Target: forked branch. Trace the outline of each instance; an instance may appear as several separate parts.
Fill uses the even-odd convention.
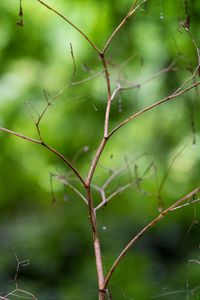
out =
[[[140,88],[144,85],[148,83],[152,80],[160,75],[168,72],[172,70],[175,64],[175,62],[172,62],[169,66],[160,71],[159,71],[154,74],[149,78],[140,83],[138,82],[133,82],[128,84],[130,85],[125,86],[121,86],[121,85],[118,81],[117,83],[117,87],[113,92],[111,97],[111,101],[113,101],[119,93],[123,91],[132,89],[136,88]]]
[[[182,95],[187,92],[196,87],[200,84],[200,81],[195,83],[181,91],[177,92],[176,92],[165,98],[150,105],[138,112],[132,115],[126,119],[118,125],[109,133],[108,138],[109,138],[117,131],[126,124],[132,120],[136,118],[146,112],[160,105],[173,99]]]
[[[51,105],[64,93],[66,89],[72,86],[76,86],[82,84],[83,84],[95,78],[100,75],[105,71],[103,70],[102,70],[93,75],[82,80],[77,81],[68,83],[68,84],[57,93],[56,94],[56,95],[51,98],[48,94],[46,90],[43,90],[43,93],[46,100],[46,104],[44,108],[41,113],[42,114],[36,113],[38,114],[38,118],[36,122],[32,115],[32,118],[36,127],[37,132],[42,142],[44,142],[44,141],[41,134],[40,125],[41,122],[48,110]]]

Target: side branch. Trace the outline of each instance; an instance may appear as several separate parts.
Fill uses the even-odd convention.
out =
[[[53,12],[64,20],[69,24],[84,37],[97,53],[100,53],[100,51],[97,46],[93,43],[87,35],[80,29],[68,19],[63,15],[60,13],[55,9],[51,7],[47,4],[41,0],[35,0],[37,1],[44,6]]]
[[[153,104],[148,106],[140,111],[134,114],[126,119],[118,125],[109,133],[108,138],[110,138],[113,134],[130,121],[136,118],[147,111],[148,111],[158,106],[175,98],[178,97],[187,92],[193,88],[198,86],[200,83],[200,82],[197,82],[195,83],[181,91],[173,93],[173,94]]]
[[[27,136],[21,134],[10,130],[2,127],[0,127],[0,131],[3,131],[20,138],[30,142],[38,144],[44,147],[49,150],[49,151],[53,153],[64,161],[67,166],[72,170],[82,183],[85,187],[85,182],[81,175],[80,174],[68,159],[62,154],[55,149],[45,143],[41,140],[37,140]]]
[[[125,255],[128,251],[139,239],[139,238],[143,236],[143,234],[155,225],[160,221],[161,221],[163,217],[176,208],[178,208],[179,205],[187,200],[189,200],[191,197],[199,192],[200,192],[200,186],[178,200],[172,205],[166,209],[162,211],[159,215],[143,228],[134,238],[130,241],[119,255],[113,264],[109,271],[104,283],[104,288],[105,290],[110,280],[113,273],[118,266],[120,262]]]
[[[38,140],[32,138],[21,134],[10,130],[2,127],[0,127],[0,131],[3,131],[15,136],[16,136],[25,140],[38,144],[42,144],[42,141]]]
[[[144,85],[148,83],[152,80],[159,76],[160,75],[164,73],[166,73],[172,70],[175,63],[175,61],[169,65],[169,66],[165,68],[160,71],[159,71],[154,74],[149,78],[140,83],[138,82],[132,82],[134,83],[127,85],[129,86],[121,86],[121,85],[118,81],[117,83],[117,87],[113,92],[111,97],[111,101],[113,101],[118,94],[123,91],[132,89],[136,88],[140,88]]]
[[[85,186],[85,182],[83,178],[77,170],[73,165],[65,156],[55,149],[47,144],[43,142],[42,143],[41,145],[43,146],[51,152],[55,154],[57,156],[64,161],[64,162],[74,173],[79,179],[82,183],[84,187]]]
[[[41,140],[42,142],[43,140],[40,129],[40,124],[42,120],[47,112],[48,108],[55,102],[57,98],[63,94],[65,90],[71,86],[75,86],[81,84],[82,84],[89,81],[98,76],[104,72],[104,70],[102,70],[92,76],[89,77],[82,80],[80,80],[76,82],[71,82],[68,84],[57,93],[53,98],[49,99],[48,97],[48,93],[44,90],[43,91],[45,98],[47,102],[47,103],[44,108],[41,114],[38,114],[38,119],[36,122],[32,115],[32,118],[36,127],[36,129]]]
[[[113,39],[115,36],[123,26],[130,17],[134,14],[136,10],[140,8],[146,1],[147,3],[147,0],[144,0],[139,4],[137,6],[138,0],[135,0],[127,15],[125,17],[113,32],[105,44],[104,48],[103,49],[102,53],[105,53],[107,49],[111,43]]]

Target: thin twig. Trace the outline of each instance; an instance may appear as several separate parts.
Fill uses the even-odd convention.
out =
[[[71,86],[75,86],[89,81],[97,77],[105,72],[104,68],[103,70],[102,70],[91,76],[85,79],[75,82],[72,82],[68,85]]]
[[[178,93],[180,90],[181,92],[181,89],[187,85],[192,79],[193,81],[193,77],[194,78],[196,74],[199,69],[199,65],[200,66],[199,64],[195,69],[191,76],[177,89],[175,91],[172,95]]]
[[[176,207],[180,206],[180,204],[189,199],[200,191],[200,186],[178,200],[173,204],[169,207],[161,212],[158,216],[149,223],[137,234],[134,237],[124,248],[115,261],[109,271],[106,277],[104,284],[104,288],[105,290],[107,286],[113,273],[118,266],[120,262],[125,255],[129,250],[139,239],[139,238],[143,236],[145,232],[151,228],[155,225],[160,221],[162,220],[164,216],[166,216],[169,212],[173,211]]]
[[[200,49],[197,43],[193,37],[190,31],[188,30],[190,29],[185,26],[183,26],[183,27],[188,35],[189,35],[190,38],[195,47],[197,55],[198,65],[199,77],[200,75]]]
[[[102,70],[97,73],[89,77],[82,80],[68,83],[65,87],[60,90],[53,98],[49,100],[47,96],[46,92],[44,89],[43,91],[45,98],[47,101],[47,103],[42,112],[39,116],[37,121],[36,123],[34,119],[34,122],[35,124],[40,137],[41,139],[40,129],[39,129],[41,121],[44,116],[49,108],[55,101],[55,100],[63,94],[65,90],[71,86],[74,86],[85,83],[95,78],[105,72]]]
[[[42,144],[42,141],[41,140],[37,140],[27,136],[21,134],[5,128],[1,127],[0,126],[0,131],[3,131],[15,136],[16,136],[25,140],[38,144]]]
[[[146,1],[147,3],[147,0],[143,0],[140,4],[137,5],[138,0],[135,0],[128,13],[125,17],[113,32],[106,42],[104,47],[102,51],[102,53],[105,53],[107,49],[111,43],[113,39],[115,36],[123,26],[126,22]]]
[[[18,288],[16,283],[16,289],[9,293],[5,296],[3,298],[1,295],[0,299],[4,300],[8,300],[9,298],[7,297],[11,296],[14,296],[18,298],[24,299],[28,299],[37,300],[37,298],[31,293],[24,290]],[[22,295],[16,294],[17,292],[21,293],[25,295],[26,295],[28,296],[24,296]]]
[[[98,54],[102,52],[98,49],[98,48],[90,39],[85,33],[74,24],[67,18],[55,9],[51,7],[47,4],[44,2],[40,0],[35,0],[37,1],[47,8],[51,11],[53,12],[63,19],[69,24],[84,37],[93,48]]]
[[[3,131],[11,134],[18,137],[26,140],[40,145],[44,147],[49,150],[49,151],[53,153],[64,161],[67,166],[73,171],[83,184],[85,187],[85,182],[81,175],[80,174],[72,164],[65,156],[55,149],[47,144],[40,140],[37,140],[21,134],[10,130],[2,127],[0,127],[0,131]]]
[[[200,84],[200,82],[197,82],[186,88],[183,90],[173,94],[153,104],[148,106],[140,111],[129,117],[122,122],[118,125],[109,133],[108,138],[109,138],[117,131],[123,126],[129,122],[130,121],[136,118],[147,111],[148,111],[158,106],[175,98],[178,97],[192,89]]]
[[[144,85],[148,83],[152,80],[160,75],[168,72],[172,69],[175,64],[175,62],[174,60],[169,66],[165,68],[160,71],[159,71],[154,74],[149,78],[140,83],[134,82],[125,87],[121,86],[119,82],[117,82],[117,87],[113,92],[111,97],[111,101],[113,101],[116,96],[121,92],[127,90],[133,89],[136,88],[140,88]]]
[[[170,210],[172,211],[183,208],[184,207],[188,206],[192,204],[200,202],[200,198],[193,200],[191,200],[188,202],[182,205],[176,207]]]
[[[158,191],[158,198],[162,199],[161,198],[162,191],[169,175],[174,164],[176,160],[182,153],[184,151],[191,141],[191,139],[189,139],[180,150],[176,153],[174,157],[173,157],[168,169],[167,168],[167,172],[164,175],[159,186]]]
[[[133,183],[132,181],[128,183],[123,186],[122,186],[117,189],[111,194],[107,197],[105,195],[105,191],[102,187],[100,190],[100,191],[102,190],[104,194],[102,196],[102,202],[98,205],[96,206],[95,211],[96,211],[107,204],[111,199],[119,194],[120,194],[126,190],[134,186],[138,187],[139,183],[143,180],[143,178],[149,171],[152,166],[152,163],[150,163],[150,165],[146,168],[141,177],[137,177],[135,181]],[[114,173],[116,174],[118,174],[114,176],[116,177],[119,173]],[[111,178],[114,179],[114,177]]]
[[[87,204],[88,204],[88,201],[87,200],[81,192],[68,181],[67,180],[65,177],[65,176],[57,174],[54,174],[50,173],[55,177],[61,182],[65,185],[70,187],[77,195],[79,195],[80,198]]]
[[[44,142],[40,129],[40,124],[43,118],[50,106],[54,103],[57,98],[63,94],[65,90],[71,86],[75,86],[81,84],[82,84],[91,80],[98,76],[104,72],[104,70],[102,70],[95,74],[94,75],[82,80],[75,82],[71,82],[69,83],[61,90],[51,99],[49,101],[47,94],[47,93],[44,89],[43,91],[45,98],[47,102],[47,103],[42,112],[40,115],[36,112],[39,116],[38,115],[38,119],[36,122],[32,115],[31,116],[33,120],[36,127],[37,132],[42,142]]]
[[[110,176],[104,183],[102,186],[102,190],[103,189],[105,190],[110,183],[120,174],[122,174],[125,170],[126,172],[127,166],[127,164],[125,165],[113,172]],[[131,165],[135,163],[135,161],[136,161],[142,157],[146,155],[147,155],[147,153],[143,153],[139,155],[134,159],[135,160],[130,161],[129,165]]]
[[[64,161],[64,162],[76,175],[85,187],[85,182],[83,178],[80,174],[79,172],[66,157],[57,150],[45,143],[40,144],[43,146],[51,152],[53,153]]]
[[[96,205],[95,211],[96,211],[107,204],[111,199],[119,194],[120,194],[127,189],[137,184],[137,182],[130,182],[125,185],[120,187],[116,190],[109,196],[107,198],[103,198],[105,199],[97,206]],[[141,181],[142,180],[141,178],[137,179]]]

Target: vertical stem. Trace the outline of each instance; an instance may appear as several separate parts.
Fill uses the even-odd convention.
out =
[[[104,136],[106,139],[108,135],[109,125],[110,112],[111,106],[111,91],[109,75],[107,64],[104,54],[103,52],[100,57],[101,57],[102,63],[104,67],[105,71],[106,82],[107,86],[107,104],[105,118],[104,132]]]
[[[102,257],[100,243],[98,234],[96,218],[96,214],[94,208],[93,201],[90,189],[90,185],[86,187],[87,191],[87,195],[89,212],[89,217],[91,225],[93,238],[94,254],[95,252],[96,265],[98,281],[99,295],[99,300],[105,300],[106,295],[104,289],[103,290],[104,284],[104,275],[103,270]]]
[[[86,182],[89,186],[91,182],[95,171],[100,157],[103,151],[106,144],[107,140],[106,138],[103,138],[98,148],[95,156],[91,164],[91,165],[86,181]]]
[[[104,54],[103,52],[99,54],[104,68],[105,75],[107,87],[107,103],[105,116],[104,131],[104,136],[98,148],[95,156],[92,162],[86,181],[87,199],[88,201],[89,215],[93,236],[93,242],[96,262],[96,266],[98,279],[99,295],[99,300],[106,300],[106,290],[104,289],[105,283],[104,275],[103,270],[102,257],[99,237],[98,234],[98,230],[96,220],[96,213],[94,207],[90,189],[92,179],[94,174],[100,157],[104,149],[108,139],[109,123],[111,104],[112,99],[111,98],[111,91],[109,74],[107,65]]]
[[[105,300],[106,298],[106,292],[103,290],[99,290],[99,299],[97,300]]]
[[[89,216],[91,224],[93,235],[93,239],[94,249],[96,261],[96,266],[98,278],[99,295],[99,300],[105,300],[106,298],[106,290],[104,289],[105,283],[104,275],[103,270],[101,250],[96,221],[96,213],[94,207],[90,189],[92,179],[98,163],[100,157],[103,151],[105,146],[108,139],[109,123],[111,104],[111,91],[109,74],[107,64],[105,58],[104,53],[101,53],[100,56],[103,66],[104,66],[106,82],[107,86],[107,103],[105,116],[104,131],[104,136],[101,143],[98,148],[95,156],[93,160],[86,180],[86,184],[89,212]]]

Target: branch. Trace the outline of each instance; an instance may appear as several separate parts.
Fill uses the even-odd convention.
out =
[[[120,187],[116,190],[110,195],[106,198],[104,196],[104,199],[100,204],[96,206],[95,211],[96,211],[109,202],[111,199],[119,194],[120,194],[127,189],[129,189],[129,188],[134,186],[135,184],[136,186],[139,181],[142,181],[142,178],[139,178],[138,180],[132,183],[133,182],[130,182],[125,185]],[[103,200],[103,197],[102,198]]]
[[[88,204],[88,201],[87,200],[81,192],[74,186],[69,182],[67,180],[65,176],[63,175],[51,173],[51,175],[55,177],[57,180],[58,178],[58,181],[62,182],[65,186],[69,186],[83,201],[87,204]]]
[[[184,29],[189,36],[192,42],[193,43],[196,50],[198,63],[198,67],[199,77],[200,75],[200,49],[197,43],[193,37],[190,31],[189,32],[189,28],[185,26],[183,26]]]
[[[79,179],[82,183],[84,187],[85,186],[85,182],[83,178],[77,170],[69,160],[62,154],[58,151],[52,147],[45,143],[40,144],[43,146],[51,152],[53,153],[64,161],[64,162],[74,173]]]
[[[118,125],[109,133],[108,138],[109,138],[118,130],[127,123],[132,120],[136,118],[147,111],[148,111],[158,106],[159,105],[169,101],[175,98],[180,96],[193,88],[199,85],[200,83],[200,82],[197,82],[195,83],[181,91],[173,93],[173,94],[145,108],[131,116],[126,119]]]
[[[63,15],[60,13],[55,9],[51,7],[47,4],[44,2],[40,0],[35,0],[37,1],[44,6],[56,14],[63,19],[69,24],[84,37],[93,48],[98,54],[102,52],[98,49],[98,48],[89,38],[85,33],[74,24],[68,19]]]
[[[125,17],[113,32],[106,42],[104,47],[102,51],[102,53],[105,53],[107,49],[111,43],[113,39],[115,36],[123,26],[126,22],[135,12],[137,10],[145,3],[147,2],[147,0],[143,0],[138,6],[137,4],[138,0],[135,0],[127,15]]]
[[[113,273],[118,266],[120,262],[125,255],[128,251],[144,234],[147,231],[155,225],[160,221],[162,220],[164,216],[165,216],[170,212],[174,210],[178,207],[185,201],[189,199],[200,191],[200,186],[178,200],[172,205],[166,209],[162,211],[159,215],[143,228],[126,246],[119,255],[115,261],[110,269],[110,270],[107,275],[104,284],[104,288],[105,290],[107,286]]]
[[[107,197],[105,195],[105,188],[119,173],[120,175],[120,170],[123,171],[123,168],[122,168],[111,175],[109,182],[108,179],[105,184],[101,187],[103,188],[99,188],[99,191],[101,195],[102,201],[95,207],[95,211],[96,211],[106,204],[114,197],[128,189],[135,186],[138,188],[140,183],[144,178],[144,177],[149,171],[152,166],[152,162],[146,169],[143,173],[141,177],[137,177],[135,181],[131,181],[128,183],[122,186],[117,189]]]
[[[118,169],[113,172],[103,184],[101,188],[105,190],[112,181],[119,175],[126,171],[127,167],[127,164]],[[142,157],[146,155],[147,155],[146,151],[145,153],[143,153],[139,155],[134,159],[129,162],[128,167],[129,167]]]
[[[104,69],[91,76],[82,80],[76,82],[72,82],[68,85],[71,86],[75,86],[89,81],[97,77],[106,71]]]
[[[196,204],[196,203],[200,202],[200,198],[193,200],[186,203],[182,205],[176,207],[170,210],[172,211],[183,208],[184,207],[188,206],[192,204]]]
[[[135,88],[140,88],[144,85],[148,83],[155,78],[162,74],[169,72],[174,67],[175,63],[175,61],[169,65],[169,66],[165,68],[160,71],[159,71],[154,74],[149,78],[140,83],[134,82],[123,88],[119,82],[117,82],[117,87],[112,94],[111,99],[112,102],[114,99],[121,91],[128,90]]]
[[[67,166],[73,171],[85,187],[85,182],[81,175],[80,174],[72,164],[65,156],[55,149],[47,144],[40,140],[37,140],[21,134],[10,130],[2,127],[0,127],[0,131],[3,131],[11,134],[18,137],[26,140],[30,142],[38,144],[44,147],[49,150],[49,151],[53,153],[64,161]]]
[[[162,191],[164,187],[165,183],[167,180],[171,170],[176,160],[182,153],[191,142],[191,139],[189,139],[184,145],[175,155],[172,159],[170,164],[165,174],[164,175],[158,188],[158,199],[161,199]]]
[[[38,114],[38,118],[36,122],[32,115],[31,116],[33,120],[36,127],[37,132],[42,142],[43,140],[40,129],[40,124],[50,106],[55,102],[57,98],[63,94],[66,89],[72,86],[76,86],[77,85],[82,84],[91,80],[102,74],[104,71],[103,69],[95,74],[82,80],[68,83],[68,84],[61,89],[58,93],[53,96],[53,98],[49,99],[48,100],[48,96],[47,91],[43,90],[43,93],[45,98],[47,102],[47,103],[40,115],[36,112]]]
[[[7,297],[9,296],[13,296],[17,298],[31,300],[31,299],[33,300],[37,300],[37,298],[32,294],[31,293],[17,288],[18,289],[16,289],[10,293],[6,295],[6,297],[7,298],[2,297],[4,298],[0,298],[0,299],[4,299],[9,300]],[[20,294],[15,294],[17,293],[22,293]],[[24,294],[25,296],[22,295]]]
[[[28,141],[38,144],[42,144],[42,141],[38,140],[32,138],[21,134],[10,130],[2,127],[0,127],[0,131],[3,131],[11,134],[12,135],[16,136]]]
[[[102,153],[107,142],[107,139],[105,138],[103,138],[98,148],[95,156],[93,160],[90,168],[88,174],[86,181],[86,185],[89,186],[91,183],[96,167],[100,157]]]
[[[180,90],[181,92],[181,89],[187,85],[191,80],[193,80],[196,74],[199,69],[199,65],[200,67],[199,63],[196,68],[190,77],[172,94],[175,94],[179,92]]]
[[[33,294],[24,290],[18,288],[17,283],[16,286],[15,290],[14,290],[6,295],[4,296],[0,296],[0,299],[5,300],[9,300],[11,295],[12,296],[13,296],[17,298],[23,299],[38,300]],[[17,293],[19,294],[16,294]]]

